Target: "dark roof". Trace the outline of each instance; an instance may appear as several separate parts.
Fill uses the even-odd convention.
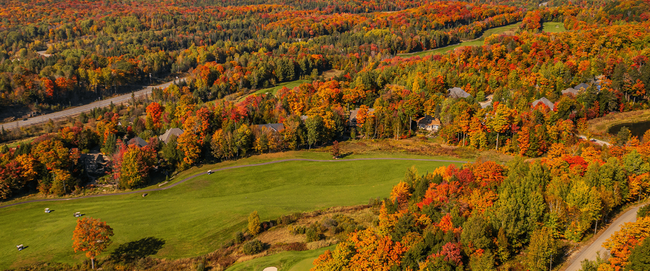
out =
[[[579,90],[583,89],[585,90],[591,86],[585,83],[582,83],[574,87],[574,89]]]
[[[169,140],[171,137],[173,135],[177,137],[181,135],[184,131],[178,128],[170,128],[172,129],[168,129],[163,135],[159,136],[159,139],[164,142],[168,144]]]
[[[429,115],[425,115],[425,116],[417,120],[418,127],[419,126],[424,126],[435,125],[439,125],[441,124],[439,120],[438,120],[434,117]]]
[[[272,123],[270,124],[265,124],[255,125],[255,126],[260,128],[261,129],[265,128],[277,132],[284,130],[284,125],[280,123]]]
[[[455,87],[448,90],[449,97],[454,98],[466,98],[470,96],[470,94],[466,92],[462,89],[458,87]]]
[[[136,136],[137,137],[135,137],[128,141],[128,145],[136,145],[141,148],[147,146],[148,144],[145,140],[141,138]]]
[[[543,97],[537,100],[533,101],[532,106],[535,107],[540,103],[542,103],[546,105],[546,106],[552,110],[554,110],[554,103],[553,103],[545,97]]]

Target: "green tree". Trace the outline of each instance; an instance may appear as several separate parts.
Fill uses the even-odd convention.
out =
[[[320,141],[324,124],[321,116],[316,115],[307,119],[306,122],[308,140],[309,148],[314,144]]]
[[[628,270],[650,270],[650,238],[646,238],[642,243],[633,248],[631,254],[629,258],[629,262],[626,268]]]
[[[182,157],[181,151],[177,149],[177,136],[174,135],[170,136],[169,141],[162,147],[163,158],[167,160],[169,164],[175,166],[181,161]]]
[[[242,124],[235,132],[234,137],[234,142],[237,149],[237,155],[245,156],[246,154],[251,148],[253,141],[253,137],[251,129],[246,124]]]
[[[528,268],[531,271],[552,269],[553,256],[557,253],[557,245],[550,229],[544,227],[533,232],[525,261]]]
[[[254,211],[249,215],[248,220],[248,228],[249,232],[253,235],[256,235],[260,233],[261,228],[260,223],[260,219],[257,211]]]

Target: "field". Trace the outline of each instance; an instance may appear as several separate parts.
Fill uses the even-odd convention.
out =
[[[168,190],[152,192],[146,197],[137,194],[75,200],[58,202],[32,203],[0,209],[0,243],[7,245],[0,247],[0,269],[14,267],[41,261],[79,263],[85,256],[81,253],[75,254],[72,249],[72,234],[76,221],[72,214],[79,211],[87,216],[102,219],[115,229],[114,243],[103,256],[107,255],[119,245],[148,237],[160,238],[166,243],[155,257],[178,258],[197,256],[213,251],[232,237],[234,233],[245,228],[248,214],[254,210],[259,212],[262,220],[274,219],[284,214],[322,209],[334,206],[344,206],[364,204],[371,198],[388,196],[390,190],[404,175],[407,168],[414,165],[422,172],[431,171],[437,167],[448,163],[424,161],[379,160],[330,163],[295,161],[248,168],[233,169],[201,176]],[[325,153],[293,153],[264,155],[239,161],[192,169],[179,175],[176,180],[197,172],[227,166],[256,163],[277,158],[310,158],[327,159],[331,157]],[[398,155],[404,157],[434,159],[438,157]],[[19,252],[12,245],[24,244],[27,248]],[[44,208],[54,209],[49,215],[42,212]],[[368,155],[363,157],[386,157],[386,155]],[[345,159],[362,157],[351,155]]]
[[[328,249],[332,250],[336,247],[334,246],[327,247],[310,251],[294,251],[284,252],[273,255],[255,259],[241,263],[236,264],[226,270],[231,271],[261,271],[267,267],[277,267],[279,271],[305,271],[313,267],[313,261],[321,254]]]
[[[563,32],[567,31],[564,26],[564,23],[560,22],[545,22],[542,27],[544,32],[556,33]]]
[[[409,56],[407,57],[416,56],[424,56],[437,53],[442,54],[460,47],[467,46],[480,46],[484,44],[485,38],[490,36],[494,34],[503,34],[509,31],[515,32],[518,27],[520,23],[513,24],[500,27],[497,27],[486,30],[480,38],[463,42],[458,44],[451,45],[435,49],[424,51],[414,53],[400,54],[400,56]]]
[[[261,89],[247,95],[241,96],[238,100],[238,101],[242,101],[247,97],[251,95],[254,95],[268,93],[275,95],[279,89],[280,90],[283,86],[289,89],[292,89],[304,83],[311,83],[311,80],[296,80],[294,81],[284,82],[279,84],[274,87],[263,89]]]

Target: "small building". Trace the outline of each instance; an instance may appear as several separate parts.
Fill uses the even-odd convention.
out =
[[[148,145],[148,143],[143,139],[137,136],[128,141],[128,146],[133,145],[135,145],[141,148],[142,148]]]
[[[493,95],[489,95],[485,98],[487,99],[483,102],[479,102],[479,104],[481,107],[482,108],[486,108],[492,105]]]
[[[425,115],[424,117],[417,119],[417,124],[419,129],[426,130],[431,132],[435,132],[439,130],[441,126],[441,124],[440,120],[439,120],[434,117],[429,115]]]
[[[104,155],[98,152],[92,152],[94,153],[83,154],[79,157],[87,173],[92,174],[102,174],[104,173],[108,163],[108,159],[106,159]]]
[[[306,115],[301,115],[300,118],[304,123],[309,117]]]
[[[545,97],[543,97],[537,100],[533,101],[532,106],[534,108],[540,103],[542,103],[547,106],[550,110],[554,110],[554,103],[553,103]]]
[[[285,128],[283,124],[279,123],[272,123],[270,124],[264,124],[256,125],[252,126],[255,127],[261,130],[264,129],[266,129],[270,131],[278,132],[278,133],[284,130]]]
[[[455,88],[448,89],[448,97],[453,98],[466,98],[470,96],[470,94],[466,92],[462,89],[458,87],[453,87]]]
[[[357,116],[360,109],[361,108],[357,108],[355,109],[350,111],[349,122],[349,126],[352,127],[356,127],[357,125]],[[369,114],[374,112],[376,110],[373,108],[369,108],[367,113]]]
[[[181,135],[184,131],[178,128],[170,128],[172,129],[168,129],[163,135],[159,136],[159,140],[165,142],[166,144],[169,143],[170,139],[172,135],[177,137]]]
[[[574,89],[579,91],[581,90],[585,91],[586,90],[591,86],[585,83],[582,83],[574,87]]]

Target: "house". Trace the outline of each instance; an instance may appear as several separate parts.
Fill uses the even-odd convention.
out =
[[[554,103],[547,99],[546,97],[543,97],[537,100],[533,101],[532,106],[534,108],[540,103],[542,103],[547,106],[550,110],[554,110]]]
[[[301,115],[300,118],[303,122],[307,120],[308,118],[309,117],[305,115]]]
[[[352,127],[356,127],[357,125],[357,116],[360,109],[361,108],[357,108],[355,109],[350,111],[349,122],[349,126]],[[367,114],[373,113],[376,110],[373,108],[369,108]]]
[[[489,95],[485,98],[487,99],[483,102],[479,102],[479,105],[482,107],[480,108],[485,108],[490,106],[491,104],[492,106],[493,95]]]
[[[583,90],[583,91],[588,89],[591,86],[585,83],[582,83],[574,87],[574,89],[579,90]]]
[[[128,145],[135,145],[141,148],[147,146],[148,144],[145,140],[137,136],[128,141]]]
[[[441,126],[441,124],[440,120],[439,120],[434,117],[429,115],[425,115],[424,117],[417,119],[417,124],[419,129],[421,129],[426,130],[431,132],[435,132],[439,130]]]
[[[562,94],[565,95],[570,95],[577,96],[580,91],[579,89],[572,88],[568,88],[564,90],[562,90]]]
[[[462,89],[458,87],[453,87],[455,88],[448,89],[448,97],[453,98],[466,98],[470,96],[470,94],[466,92]]]
[[[177,137],[181,135],[184,131],[178,128],[170,128],[172,129],[168,129],[163,135],[159,136],[159,140],[165,142],[166,144],[169,143],[170,140],[172,135]]]
[[[256,127],[259,129],[266,129],[270,131],[278,132],[278,133],[284,130],[285,128],[283,124],[279,123],[273,123],[269,124],[265,124],[255,125],[253,126]]]
[[[95,153],[81,154],[80,159],[87,173],[94,174],[103,174],[105,170],[108,163],[108,159],[102,154],[98,152],[93,152]]]

